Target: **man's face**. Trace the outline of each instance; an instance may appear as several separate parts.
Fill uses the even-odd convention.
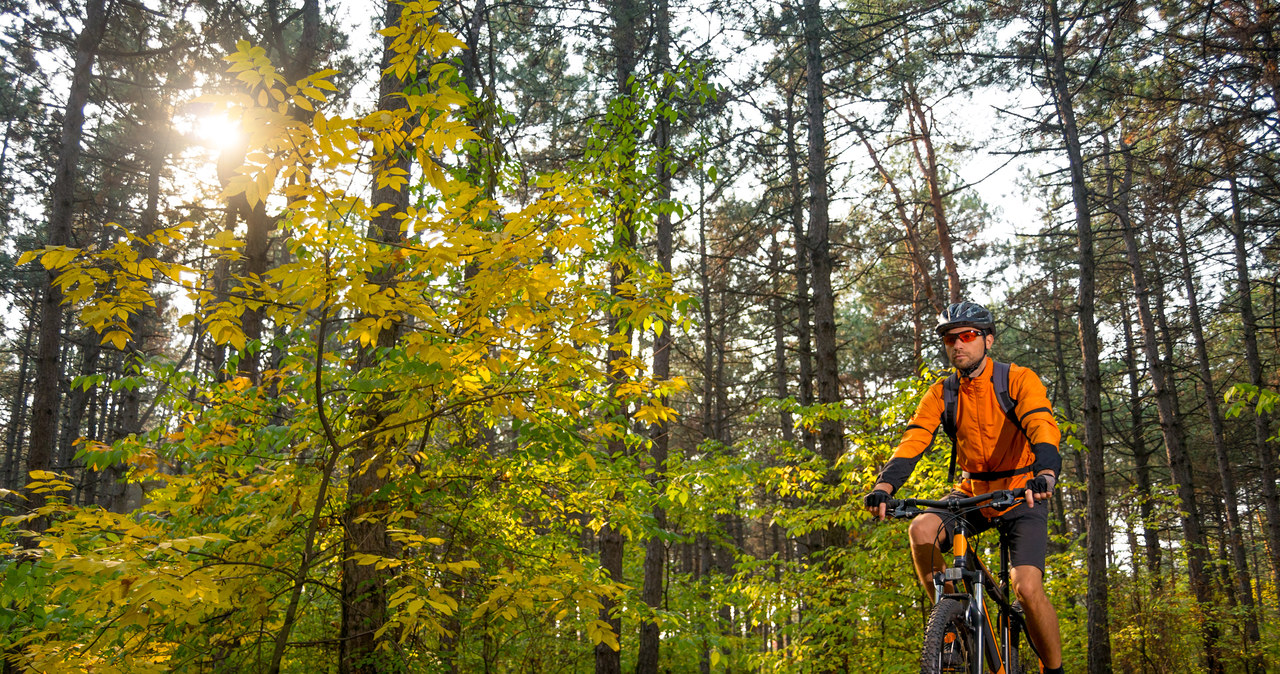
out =
[[[948,360],[956,367],[963,370],[973,367],[985,356],[985,352],[994,343],[994,336],[989,334],[984,336],[980,330],[970,327],[958,327],[947,331],[944,346]]]

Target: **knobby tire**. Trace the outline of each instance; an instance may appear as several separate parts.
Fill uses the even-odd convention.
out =
[[[932,610],[926,631],[921,661],[921,674],[968,674],[973,671],[973,664],[977,656],[974,635],[965,621],[966,603],[956,598],[943,598]],[[950,631],[956,635],[952,644],[947,643],[946,635]]]

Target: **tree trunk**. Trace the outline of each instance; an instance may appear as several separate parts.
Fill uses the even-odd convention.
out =
[[[704,212],[700,207],[698,224],[699,248],[700,301],[702,336],[702,361],[701,365],[703,386],[700,399],[702,440],[709,440],[717,438],[714,420],[714,377],[715,347],[710,264],[707,237],[707,225]],[[702,205],[701,184],[700,186],[700,206]]]
[[[70,461],[76,451],[75,444],[81,433],[94,392],[92,388],[88,390],[81,387],[69,389],[64,406],[64,423],[59,434],[58,450],[51,466],[52,470],[70,472]],[[88,377],[99,371],[98,363],[103,347],[98,344],[95,333],[86,329],[83,334],[86,343],[80,351],[79,376]],[[68,363],[68,368],[73,367],[73,363]],[[113,363],[110,367],[119,367]]]
[[[961,302],[963,298],[963,289],[954,256],[949,227],[944,208],[936,155],[932,141],[930,120],[926,115],[914,83],[908,81],[906,86],[908,107],[918,125],[918,131],[913,134],[913,148],[919,165],[929,187],[931,210],[933,214],[937,231],[940,251],[948,277],[949,298],[951,303]],[[925,152],[921,156],[919,144],[923,144]]]
[[[27,408],[27,375],[29,367],[32,336],[34,331],[33,313],[29,308],[25,313],[22,347],[18,355],[19,360],[18,375],[15,392],[9,408],[10,414],[6,431],[6,454],[4,472],[0,475],[3,479],[3,485],[10,490],[17,491],[23,486],[19,477],[22,458],[21,446],[25,437],[24,432]]]
[[[1085,168],[1074,111],[1071,86],[1067,78],[1065,56],[1065,41],[1057,0],[1049,0],[1051,44],[1049,75],[1069,161],[1072,199],[1074,205],[1079,259],[1078,314],[1083,374],[1083,413],[1084,443],[1087,453],[1088,532],[1087,543],[1087,601],[1088,670],[1097,674],[1111,671],[1111,652],[1108,622],[1107,550],[1108,534],[1104,451],[1101,409],[1101,382],[1097,328],[1094,309],[1096,292],[1093,232],[1085,176]]]
[[[796,324],[799,405],[807,407],[814,403],[812,362],[811,307],[807,237],[804,224],[804,201],[801,182],[798,143],[795,133],[796,124],[793,93],[789,91],[786,108],[786,143],[791,199],[791,213],[793,237],[796,254],[795,266],[797,319]],[[805,428],[801,432],[803,445],[811,452],[816,451],[815,435]]]
[[[923,245],[915,223],[907,214],[906,201],[892,176],[884,166],[866,134],[859,128],[854,127],[876,169],[893,194],[896,211],[904,229],[907,248],[915,273],[912,277],[915,285],[920,283],[930,304],[938,313],[942,311],[943,307],[935,295],[932,283],[929,265],[924,255]],[[958,296],[958,290],[954,288],[950,291],[953,296]],[[945,227],[945,220],[940,226]],[[952,303],[960,301],[952,299]]]
[[[1138,247],[1137,238],[1128,207],[1128,197],[1132,179],[1130,148],[1121,142],[1125,158],[1125,167],[1118,194],[1113,194],[1109,188],[1108,201],[1122,229],[1136,300],[1136,306],[1143,335],[1142,344],[1155,391],[1158,415],[1169,464],[1179,498],[1182,528],[1188,547],[1188,570],[1191,586],[1200,605],[1209,605],[1212,592],[1206,568],[1206,539],[1202,531],[1198,504],[1196,499],[1192,464],[1185,445],[1184,434],[1176,408],[1175,392],[1159,352],[1159,339],[1150,305],[1150,290]],[[1217,671],[1216,644],[1216,630],[1208,620],[1204,625],[1207,663],[1211,671]]]
[[[1138,491],[1139,509],[1142,525],[1147,567],[1155,586],[1159,587],[1162,581],[1160,572],[1162,551],[1160,545],[1158,530],[1153,525],[1153,499],[1151,474],[1149,463],[1151,452],[1147,447],[1141,390],[1138,374],[1138,365],[1130,315],[1127,304],[1122,303],[1122,323],[1125,340],[1125,361],[1128,378],[1130,398],[1130,428],[1133,438],[1136,484]]]
[[[265,199],[251,206],[241,193],[231,199],[231,208],[239,214],[246,226],[242,272],[252,284],[261,280],[270,267],[270,233],[276,223],[276,218],[267,214]],[[304,0],[300,13],[304,24],[294,54],[280,54],[279,58],[284,64],[284,73],[290,84],[308,75],[318,50],[319,28],[319,0]],[[240,370],[255,383],[259,383],[262,369],[262,354],[267,351],[264,336],[264,311],[260,308],[247,307],[243,314],[243,330],[247,347],[240,359]],[[284,35],[286,29],[278,15],[276,2],[269,2],[268,6],[271,22],[271,39],[274,44],[283,46],[286,42]],[[247,285],[240,290],[249,298],[259,295],[255,286]],[[305,122],[309,121],[311,113],[295,107],[294,114]]]
[[[631,79],[634,74],[638,58],[639,45],[637,26],[643,8],[634,0],[616,0],[612,5],[615,81],[615,97],[626,98],[631,96]],[[599,537],[601,567],[613,583],[623,583],[624,539],[620,531],[607,522],[600,530]],[[626,379],[625,373],[614,365],[628,356],[633,332],[629,327],[619,331],[617,318],[609,314],[609,334],[622,340],[623,344],[610,344],[606,358],[611,398]],[[633,198],[620,193],[615,195],[618,210],[614,227],[614,248],[619,253],[634,251],[636,244]],[[595,674],[621,674],[621,652],[602,642],[595,647]],[[624,285],[630,280],[631,272],[628,261],[616,259],[610,263],[610,296],[616,299],[622,296]],[[607,624],[621,642],[622,622],[615,598],[602,595],[599,619]],[[624,441],[619,438],[607,442],[607,450],[611,456],[628,451]],[[624,159],[620,170],[624,175],[634,169],[634,155]],[[618,413],[624,418],[629,417],[629,411],[622,405]],[[636,185],[631,185],[632,191],[640,188]]]
[[[840,401],[834,292],[832,282],[834,261],[830,248],[826,161],[827,157],[824,122],[825,100],[823,87],[822,18],[818,0],[804,0],[804,24],[807,88],[809,200],[809,231],[808,248],[813,276],[812,282],[818,393],[819,404],[836,406]],[[843,453],[843,424],[837,420],[824,420],[820,426],[819,448],[827,470],[824,480],[831,487],[838,480],[837,461]],[[826,532],[822,546],[843,544],[844,532],[833,528]]]
[[[1231,201],[1232,206],[1231,231],[1234,240],[1237,292],[1251,385],[1261,389],[1263,382],[1263,369],[1257,342],[1257,324],[1253,308],[1243,208],[1240,202],[1237,178],[1233,175],[1230,179]],[[1273,579],[1273,598],[1280,592],[1280,501],[1277,494],[1277,475],[1274,455],[1268,439],[1270,422],[1267,414],[1254,410],[1254,443],[1261,470],[1262,494],[1268,522],[1267,536]]]
[[[353,451],[351,473],[348,479],[347,507],[343,517],[344,530],[341,592],[343,601],[339,671],[345,674],[372,674],[392,670],[380,648],[388,639],[375,633],[384,626],[387,616],[387,598],[384,572],[378,571],[375,564],[362,564],[353,559],[353,555],[389,556],[390,548],[385,519],[377,513],[387,507],[376,496],[389,479],[381,469],[390,464],[392,448],[385,445],[376,432],[369,432]],[[387,186],[373,189],[370,203],[390,205],[370,221],[368,237],[380,245],[401,242],[401,217],[409,205],[409,189]],[[393,56],[393,37],[384,36],[380,86],[379,110],[400,111],[408,104],[400,95],[406,84],[388,70]],[[376,347],[363,349],[359,357],[360,367],[375,367],[376,353],[394,346],[400,333],[400,321],[396,321],[379,332]],[[397,152],[392,148],[384,161],[390,168],[410,174],[412,152]],[[383,403],[375,400],[363,423],[371,430],[382,425],[387,416]],[[399,25],[402,6],[396,2],[387,2],[383,25],[390,27]],[[373,283],[384,286],[395,274],[394,268],[374,271]]]
[[[72,223],[76,188],[79,181],[78,169],[85,117],[84,109],[87,102],[94,61],[106,27],[108,10],[104,0],[87,0],[85,7],[85,22],[75,42],[74,64],[67,101],[64,108],[59,149],[51,195],[48,226],[45,243],[49,246],[68,246],[72,244]],[[62,341],[63,293],[54,283],[55,272],[46,270],[40,312],[40,328],[37,351],[28,460],[28,471],[48,470],[55,446],[60,405],[62,370],[60,356]],[[31,493],[29,506],[36,509],[45,503],[44,494]],[[43,518],[32,523],[32,529],[43,530]]]
[[[167,96],[161,96],[161,100],[148,110],[149,137],[152,143],[145,158],[147,169],[147,198],[136,232],[139,237],[149,238],[158,227],[162,176],[169,154],[169,113]],[[133,377],[141,374],[148,338],[159,319],[156,306],[144,305],[127,319],[131,337],[120,359],[121,377]],[[125,386],[120,393],[120,423],[113,441],[142,432],[144,421],[141,416],[141,389],[137,386]],[[112,505],[112,509],[121,512],[127,511],[128,483],[112,485],[113,493],[119,497]],[[153,259],[156,253],[153,246],[148,245],[139,250],[139,259]],[[114,471],[122,475],[126,473],[125,466],[120,466]]]
[[[788,376],[788,361],[785,336],[786,320],[783,296],[783,271],[784,267],[783,256],[777,230],[771,231],[770,254],[770,267],[772,275],[772,293],[769,301],[773,324],[774,360],[773,364],[775,397],[781,402],[789,397]],[[790,409],[784,408],[779,410],[779,428],[783,442],[792,443],[795,438],[794,419]]]
[[[642,601],[655,613],[661,604],[667,560],[666,546],[661,537],[655,534],[647,539],[643,567]],[[649,428],[651,465],[649,481],[655,500],[663,493],[670,438],[669,424],[660,420]],[[643,620],[641,624],[636,667],[637,674],[657,674],[660,660],[660,628],[657,620]],[[671,198],[672,178],[668,169],[668,157],[671,151],[670,124],[665,116],[659,115],[654,142],[657,155],[658,180],[656,198],[661,203]],[[672,217],[668,210],[661,210],[656,219],[657,260],[664,276],[664,284],[672,279],[674,237]],[[668,0],[659,0],[655,9],[657,76],[664,78],[670,69],[670,33]],[[673,347],[672,321],[657,324],[663,327],[654,337],[652,375],[655,381],[662,382],[670,378],[671,351]],[[662,531],[667,528],[666,509],[656,502],[652,509],[655,530]],[[670,88],[665,86],[659,105],[665,105],[670,96]],[[666,404],[668,399],[664,395],[659,402]]]
[[[1061,317],[1064,315],[1059,278],[1059,269],[1055,267],[1051,271],[1051,291],[1053,308],[1051,312],[1055,374],[1052,400],[1056,409],[1061,409],[1067,421],[1076,422],[1076,413],[1070,391],[1066,353]],[[1059,519],[1059,527],[1063,532],[1071,531],[1078,535],[1086,531],[1085,523],[1078,514],[1085,509],[1082,507],[1069,509],[1075,514],[1069,527],[1067,517],[1068,508],[1063,503],[1067,500],[1063,493],[1068,491],[1064,488],[1054,490],[1055,503],[1058,507],[1054,511]],[[1064,461],[1070,456],[1076,466],[1076,474],[1083,476],[1087,472],[1081,469],[1080,453],[1063,446]],[[1081,504],[1085,501],[1082,494],[1072,489],[1073,498],[1078,497]]]

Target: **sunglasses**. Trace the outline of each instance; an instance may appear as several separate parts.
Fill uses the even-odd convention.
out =
[[[948,346],[952,346],[958,341],[964,343],[969,343],[983,335],[983,332],[979,330],[967,330],[959,333],[947,334],[942,336],[943,343]]]

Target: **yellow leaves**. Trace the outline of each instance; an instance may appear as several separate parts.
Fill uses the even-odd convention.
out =
[[[20,266],[27,264],[39,257],[42,265],[49,270],[59,269],[68,265],[80,254],[81,250],[63,246],[48,246],[43,249],[24,251],[19,257],[16,264]]]
[[[595,644],[604,644],[615,651],[620,651],[620,646],[618,636],[612,629],[608,623],[601,620],[593,620],[586,627],[587,636]]]
[[[73,489],[69,476],[42,470],[34,470],[29,472],[30,481],[27,486],[28,490],[34,493],[47,494],[68,491]]]
[[[399,190],[408,182],[409,173],[403,169],[392,167],[378,172],[376,179],[376,184],[379,189],[388,188]]]
[[[691,492],[687,485],[682,484],[678,481],[673,480],[668,485],[666,492],[667,498],[671,501],[683,505],[687,505]]]
[[[283,77],[277,73],[263,47],[253,45],[247,41],[241,39],[237,44],[235,52],[227,55],[224,59],[230,63],[229,72],[237,73],[237,78],[251,88],[264,87],[270,87],[279,82],[284,82]]]
[[[437,587],[426,587],[426,597],[419,593],[423,588],[411,586],[402,589],[393,594],[389,599],[387,608],[405,607],[401,610],[411,616],[415,616],[425,608],[429,607],[443,615],[453,615],[458,609],[457,601]]]
[[[675,409],[657,402],[653,402],[639,406],[633,416],[639,421],[651,424],[657,424],[666,422],[675,419],[677,413]]]
[[[126,330],[110,330],[104,333],[100,343],[103,345],[110,345],[118,350],[123,351],[129,342],[130,335]]]
[[[157,550],[172,549],[181,552],[188,552],[192,550],[198,550],[211,543],[218,542],[226,542],[232,540],[228,536],[218,533],[208,533],[210,534],[197,535],[164,541],[155,546]]]
[[[223,101],[246,134],[245,165],[231,177],[223,194],[265,206],[280,230],[282,264],[259,276],[242,274],[215,292],[209,272],[168,266],[138,253],[149,246],[133,235],[110,258],[66,248],[27,253],[22,261],[75,270],[66,278],[107,344],[126,349],[128,318],[150,300],[149,280],[179,277],[200,314],[184,316],[181,325],[241,351],[248,346],[242,322],[246,309],[262,310],[282,361],[295,368],[276,388],[236,376],[192,395],[167,394],[164,404],[187,405],[146,434],[109,447],[90,447],[94,459],[132,467],[130,479],[149,481],[146,503],[134,519],[94,520],[75,514],[76,536],[49,537],[50,556],[94,555],[98,570],[83,615],[124,602],[132,611],[120,626],[146,620],[183,634],[182,624],[210,626],[209,615],[225,613],[228,634],[250,624],[279,627],[281,587],[300,572],[302,525],[319,502],[324,507],[317,542],[324,550],[340,550],[346,480],[335,480],[321,498],[317,468],[326,462],[315,409],[328,410],[339,447],[351,447],[365,436],[386,446],[386,507],[361,516],[405,529],[387,532],[398,544],[395,555],[355,554],[354,562],[383,570],[392,589],[390,630],[416,639],[445,630],[443,617],[464,613],[498,623],[531,617],[569,622],[566,633],[587,632],[593,640],[618,649],[618,635],[593,617],[603,598],[623,592],[570,556],[550,561],[558,548],[535,541],[531,529],[547,527],[558,537],[556,512],[594,509],[601,494],[580,495],[582,479],[603,484],[597,491],[626,494],[593,442],[633,433],[633,425],[595,403],[611,393],[626,400],[640,423],[668,421],[675,410],[649,399],[666,384],[638,379],[609,393],[595,352],[606,343],[601,320],[607,294],[598,261],[581,256],[596,245],[585,215],[595,197],[564,179],[546,179],[525,208],[467,182],[452,154],[477,135],[454,115],[466,96],[450,85],[453,66],[422,58],[458,44],[427,19],[432,3],[410,3],[404,23],[383,33],[400,42],[394,69],[404,75],[433,62],[404,113],[376,112],[362,118],[325,109],[332,70],[287,85],[260,48],[241,43],[227,61],[248,92]],[[511,438],[539,437],[555,460],[493,466],[483,457],[441,460],[439,445],[467,447],[477,430],[513,419]],[[493,533],[495,546],[484,546],[485,569],[476,560],[449,558],[434,514],[461,490],[439,485],[481,479],[462,526]],[[396,212],[363,196],[368,185],[412,191],[416,206]],[[232,230],[213,232],[203,244],[222,260],[239,260],[246,243]],[[403,238],[390,246],[368,240],[370,219],[390,211]],[[339,565],[329,557],[305,571],[308,592],[335,581]],[[362,415],[385,402],[385,433],[368,433]],[[422,185],[413,171],[380,161],[401,156],[422,160]],[[370,351],[376,363],[355,356],[356,346],[381,346],[396,325],[394,346]],[[644,372],[644,356],[613,364],[634,379]],[[159,247],[192,235],[179,226],[153,238]],[[234,532],[245,540],[214,546],[216,531]],[[548,518],[511,516],[518,508],[550,510]],[[160,475],[161,460],[184,464],[178,475]],[[640,524],[622,517],[618,529],[638,533]],[[271,415],[268,404],[287,404],[288,415]],[[467,587],[466,605],[445,589]],[[317,320],[328,321],[319,355]],[[597,435],[578,430],[598,419]],[[291,399],[267,401],[272,388]],[[521,553],[494,561],[506,549]]]
[[[70,548],[66,541],[58,538],[46,538],[40,541],[41,548],[50,550],[53,554],[55,561],[60,560],[67,556]]]
[[[221,230],[215,236],[203,240],[203,243],[211,248],[229,251],[243,247],[247,244],[240,239],[230,230]],[[239,259],[240,255],[236,254],[231,259]],[[222,250],[217,252],[222,253]]]
[[[246,338],[240,325],[229,320],[215,320],[210,323],[208,331],[216,344],[222,345],[229,344],[238,350],[244,350]]]
[[[225,385],[230,390],[238,392],[243,391],[253,384],[250,379],[243,376],[239,376],[227,381]]]

